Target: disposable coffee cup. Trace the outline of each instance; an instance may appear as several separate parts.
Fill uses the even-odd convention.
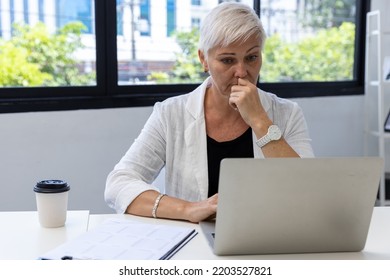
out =
[[[37,212],[38,212],[39,221],[42,227],[52,228],[64,226],[66,221],[68,198],[68,194],[70,187],[65,181],[61,180],[42,180],[44,181],[37,182],[34,188],[34,191],[36,195]]]

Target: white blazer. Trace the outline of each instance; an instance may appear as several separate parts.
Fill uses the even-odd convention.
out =
[[[140,134],[107,178],[105,193],[105,199],[109,206],[113,208],[119,213],[124,213],[129,204],[140,194],[147,190],[159,190],[158,186],[152,184],[164,166],[165,168],[165,194],[190,201],[198,201],[206,199],[208,195],[208,175],[206,130],[204,114],[204,98],[207,86],[212,82],[209,77],[197,88],[191,93],[170,98],[155,104],[153,111]],[[273,123],[278,125],[284,138],[295,151],[302,157],[314,157],[305,119],[301,109],[296,103],[289,100],[279,98],[275,95],[259,89],[260,98],[263,106]],[[253,132],[253,148],[255,158],[265,157],[255,143],[256,138]]]

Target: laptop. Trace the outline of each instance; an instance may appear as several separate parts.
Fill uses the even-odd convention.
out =
[[[349,252],[360,251],[364,248],[375,203],[384,162],[380,157],[354,157],[352,158],[311,158],[225,159],[221,162],[217,216],[215,221],[206,221],[199,223],[215,255],[264,254],[311,253],[332,252]]]

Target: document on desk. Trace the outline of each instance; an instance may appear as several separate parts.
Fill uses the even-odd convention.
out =
[[[64,259],[129,260],[158,260],[169,259],[198,233],[193,229],[185,227],[151,224],[121,219],[110,219],[94,229],[82,235],[75,239],[61,245],[39,257],[46,260],[53,259],[57,260]]]

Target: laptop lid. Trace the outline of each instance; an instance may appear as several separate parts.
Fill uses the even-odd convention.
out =
[[[320,158],[224,159],[221,163],[219,186],[218,211],[215,226],[214,253],[218,255],[253,254],[263,254],[360,251],[364,248],[381,175],[383,171],[383,158],[356,157],[354,158]]]

